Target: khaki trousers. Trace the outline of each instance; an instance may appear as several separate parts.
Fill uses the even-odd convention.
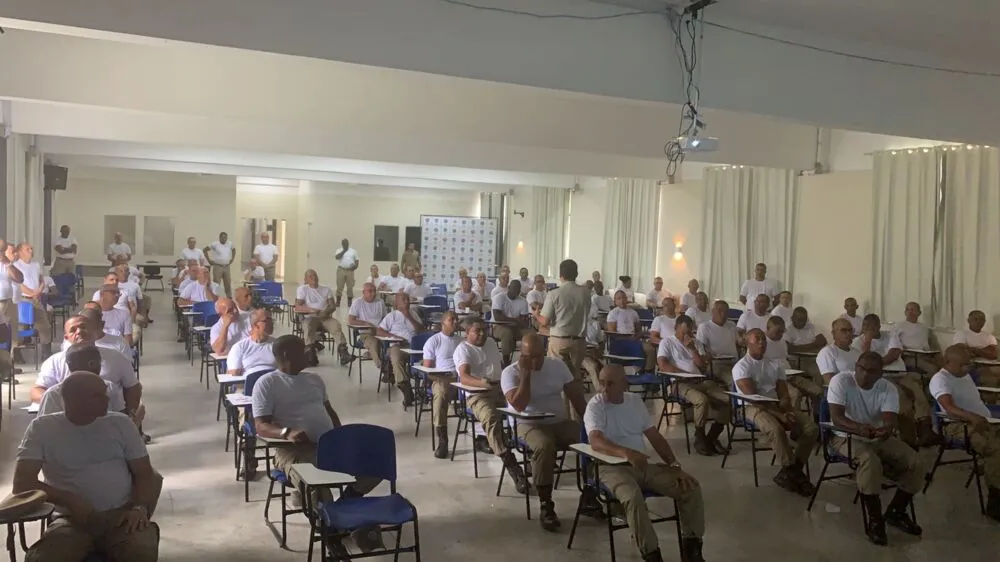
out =
[[[98,551],[116,562],[155,562],[158,558],[159,530],[154,523],[139,531],[127,533],[118,525],[121,517],[127,508],[123,507],[92,514],[83,526],[77,525],[65,517],[57,518],[48,528],[40,540],[29,548],[25,556],[25,562],[79,562],[89,553]]]
[[[364,347],[371,357],[376,369],[381,369],[380,347],[380,341],[373,335],[363,334],[358,337],[359,343]]]
[[[814,378],[811,373],[807,372],[800,375],[795,375],[787,377],[788,390],[791,404],[795,407],[799,406],[804,398],[809,400],[811,403],[815,403],[823,393],[823,389],[817,381],[819,377]]]
[[[492,328],[493,336],[499,340],[501,352],[504,359],[509,361],[515,350],[515,343],[526,335],[536,333],[532,328],[521,327],[509,325],[495,324]]]
[[[264,271],[265,275],[265,281],[275,281],[275,276],[276,264],[270,264],[272,265],[263,266]]]
[[[644,351],[645,359],[644,370],[651,372],[657,369],[657,357],[658,346],[653,344],[647,340],[642,340],[642,347]]]
[[[552,487],[554,478],[554,471],[557,453],[565,450],[572,444],[580,442],[581,430],[580,422],[572,420],[563,420],[549,424],[533,424],[519,423],[517,427],[517,436],[524,440],[531,451],[531,463],[533,478],[533,482],[536,487]]]
[[[338,300],[341,298],[343,291],[346,285],[348,299],[353,299],[353,289],[355,282],[355,278],[354,274],[355,270],[351,270],[338,267],[337,272],[336,281],[337,287],[336,292],[336,296]]]
[[[811,417],[797,409],[792,412],[795,417],[795,424],[792,430],[798,437],[793,451],[789,437],[784,426],[779,419],[777,410],[749,404],[746,407],[746,415],[759,429],[773,450],[778,460],[783,467],[791,466],[797,461],[804,465],[808,462],[810,456],[816,445],[819,433],[818,427]]]
[[[704,504],[700,485],[682,491],[677,482],[680,471],[661,464],[648,464],[642,471],[630,466],[603,466],[599,468],[600,479],[609,489],[622,506],[628,525],[631,530],[633,543],[642,555],[649,554],[659,548],[658,538],[651,522],[643,490],[650,490],[676,501],[682,534],[685,537],[703,537],[705,528]]]
[[[466,403],[483,428],[490,446],[497,457],[502,456],[510,450],[504,435],[504,425],[505,415],[499,412],[499,408],[506,407],[507,403],[498,384],[486,391],[481,393],[467,395]]]
[[[734,365],[734,361],[726,359],[728,360],[713,360],[712,365],[712,375],[717,381],[721,382],[725,389],[729,389],[733,388],[732,370]]]
[[[227,297],[232,297],[231,284],[231,265],[222,265],[216,264],[212,266],[213,283],[223,283],[224,289]]]
[[[574,380],[578,382],[582,382],[582,365],[586,350],[586,344],[584,339],[580,338],[575,339],[550,336],[548,344],[548,356],[558,358],[564,361],[573,376]],[[564,394],[563,400],[565,408],[571,419],[578,421],[579,417]]]
[[[916,372],[884,377],[897,388],[899,393],[901,417],[906,412],[917,420],[931,417],[931,407],[927,394],[924,390],[922,379]]]
[[[882,441],[867,442],[856,438],[850,440],[851,457],[857,464],[855,475],[858,488],[862,494],[875,495],[881,493],[884,474],[896,482],[901,490],[910,494],[917,494],[924,485],[925,470],[917,453],[898,437],[892,436]],[[848,438],[834,436],[832,442],[837,451],[844,456],[848,455]]]
[[[409,382],[409,355],[403,352],[401,346],[397,344],[389,347],[389,356],[393,372],[394,380],[397,385]]]
[[[431,377],[432,403],[432,425],[436,428],[440,428],[447,427],[448,408],[450,404],[456,397],[456,389],[449,384],[454,381],[454,378],[448,378],[437,376]]]
[[[274,448],[274,466],[288,475],[294,488],[299,489],[301,482],[299,475],[291,468],[293,464],[300,463],[316,464],[316,445],[312,443],[303,443],[286,446],[279,446]],[[378,478],[370,477],[357,477],[356,482],[346,487],[354,495],[363,496],[373,489],[382,481]],[[330,488],[312,488],[310,495],[314,506],[320,501],[333,501]]]
[[[346,344],[346,338],[341,324],[338,319],[332,316],[324,317],[316,316],[312,316],[306,319],[304,329],[304,337],[306,346],[311,345],[316,342],[316,335],[320,328],[325,329],[337,344]]]
[[[678,383],[681,396],[693,405],[693,420],[697,428],[703,428],[711,417],[716,423],[729,424],[732,418],[732,411],[730,398],[719,385],[712,381],[704,381],[700,382],[688,382]]]
[[[63,274],[70,273],[75,274],[75,261],[72,259],[65,259],[60,257],[56,257],[50,269],[49,275],[53,277]]]
[[[970,440],[973,450],[982,457],[986,482],[988,487],[1000,489],[1000,427],[992,425],[978,431],[968,426]],[[949,438],[956,439],[964,439],[964,433],[963,424],[953,423],[945,426],[944,431]]]

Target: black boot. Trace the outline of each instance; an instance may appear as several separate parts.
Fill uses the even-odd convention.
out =
[[[908,509],[912,501],[913,495],[898,489],[890,502],[886,510],[884,517],[886,523],[910,535],[918,536],[922,536],[922,529],[911,517]]]
[[[350,363],[352,359],[349,349],[345,343],[341,343],[338,347],[338,352],[341,366],[344,366]]]
[[[1000,489],[990,487],[988,491],[988,498],[986,506],[986,515],[995,521],[1000,522]]]
[[[696,427],[694,438],[694,448],[697,453],[704,456],[713,456],[715,453],[713,449],[708,442],[704,427]]]
[[[314,367],[319,365],[319,360],[317,352],[315,347],[310,347],[306,349],[305,360],[307,367]]]
[[[398,387],[403,397],[403,408],[405,409],[413,405],[414,401],[414,396],[412,388],[408,380],[397,384],[397,388]]]
[[[348,297],[348,307],[350,307],[352,305],[353,297]]]
[[[797,462],[789,467],[790,475],[792,478],[795,485],[795,491],[804,497],[810,497],[814,494],[815,489],[805,472],[803,463],[797,461]]]
[[[434,456],[439,459],[443,459],[448,458],[449,454],[448,437],[448,430],[447,426],[436,428],[436,437],[437,441]]]
[[[875,494],[870,495],[862,494],[861,499],[866,514],[865,527],[865,531],[867,536],[871,542],[877,545],[883,546],[887,545],[887,540],[885,524],[883,517],[881,504],[879,495]]]
[[[513,482],[518,493],[525,494],[528,492],[528,486],[527,479],[521,467],[517,462],[513,454],[508,452],[500,457],[508,474]]]
[[[727,448],[723,446],[719,440],[719,437],[725,429],[725,425],[715,422],[710,428],[706,435],[706,439],[709,447],[713,449],[716,454],[722,455],[727,452]]]
[[[663,558],[659,549],[653,551],[642,555],[643,557],[643,562],[663,562]]]
[[[698,537],[685,537],[681,539],[681,550],[682,562],[705,562],[702,553],[703,540]]]
[[[560,527],[561,523],[554,509],[554,504],[551,498],[552,486],[536,486],[540,501],[540,509],[539,518],[540,524],[544,530],[551,532],[557,531]]]

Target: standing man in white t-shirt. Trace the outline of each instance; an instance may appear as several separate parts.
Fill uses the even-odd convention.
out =
[[[854,372],[843,372],[833,377],[827,393],[831,420],[836,427],[846,431],[836,431],[831,444],[842,455],[850,457],[855,466],[855,478],[867,516],[865,523],[866,534],[874,544],[887,545],[886,522],[910,535],[921,536],[922,530],[907,512],[913,497],[923,488],[925,471],[917,453],[897,436],[899,404],[897,389],[882,377],[883,360],[881,356],[873,352],[866,352],[859,358]],[[883,516],[880,498],[886,467],[897,485],[896,492]]]
[[[358,253],[350,245],[349,240],[345,238],[341,242],[341,249],[336,252],[335,257],[338,263],[336,282],[336,302],[339,307],[345,286],[347,290],[348,307],[351,306],[353,299],[353,289],[355,282],[355,272],[358,267],[360,262]]]
[[[348,364],[351,359],[343,329],[339,320],[334,316],[337,306],[333,293],[329,287],[319,284],[318,274],[312,269],[305,271],[304,284],[297,287],[294,313],[305,315],[304,322],[304,335],[307,348],[307,357],[311,367],[319,364],[316,336],[320,328],[325,329],[338,346],[338,351],[341,366]]]
[[[441,318],[441,330],[426,340],[422,350],[422,366],[453,371],[447,375],[429,375],[432,395],[432,423],[436,436],[436,446],[433,455],[440,460],[448,457],[448,408],[455,395],[454,389],[450,384],[455,381],[454,371],[455,367],[453,358],[456,348],[463,341],[456,333],[458,319],[454,311],[446,311]]]
[[[16,342],[13,335],[17,330],[18,313],[15,299],[15,291],[19,291],[19,286],[23,280],[22,272],[12,264],[16,259],[15,247],[0,238],[0,323],[6,324],[8,328],[9,343],[12,351]],[[0,350],[0,367],[3,371],[0,375],[5,381],[7,377],[13,377],[14,370],[11,352],[7,350]]]
[[[504,369],[501,376],[501,388],[510,407],[520,412],[552,413],[552,417],[529,421],[523,420],[517,424],[517,437],[523,439],[532,452],[532,478],[540,503],[540,524],[545,531],[554,532],[561,526],[552,498],[553,480],[557,452],[568,448],[571,444],[579,442],[581,427],[579,422],[569,419],[563,401],[563,393],[577,414],[578,419],[582,419],[586,406],[582,387],[571,372],[565,362],[555,357],[547,357],[543,340],[536,334],[530,334],[522,339],[522,351],[518,361]]]
[[[69,273],[75,274],[75,259],[78,249],[75,237],[70,236],[71,228],[67,225],[60,226],[60,237],[54,241],[54,245],[55,257],[49,273],[53,276]]]
[[[692,475],[684,472],[668,442],[653,424],[641,396],[627,392],[628,386],[623,366],[611,364],[604,367],[599,374],[599,386],[601,391],[588,402],[584,417],[584,422],[590,444],[595,452],[628,460],[628,465],[602,466],[599,471],[601,481],[621,503],[632,535],[633,543],[645,562],[663,562],[657,535],[651,523],[644,493],[646,489],[676,501],[680,525],[682,558],[687,562],[704,562],[702,555],[702,540],[705,525],[704,504],[699,483]],[[645,438],[662,460],[658,463],[652,462],[646,451]]]
[[[113,242],[108,245],[106,256],[111,264],[111,266],[115,266],[121,263],[128,263],[132,258],[132,250],[130,246],[123,241],[123,234],[120,232],[116,232],[113,238]]]
[[[212,269],[213,277],[213,281],[217,283],[222,282],[227,297],[232,297],[231,280],[231,269],[230,267],[234,257],[234,249],[232,244],[228,239],[228,234],[225,232],[221,232],[217,241],[212,243],[204,249],[204,253],[207,257]]]
[[[33,261],[33,246],[25,241],[17,247],[17,261],[12,265],[21,271],[23,278],[22,283],[18,286],[20,290],[20,301],[30,301],[34,310],[34,328],[37,332],[40,345],[40,354],[43,360],[51,354],[51,321],[47,310],[42,302],[42,297],[45,291],[41,269],[41,264]]]
[[[260,243],[255,246],[253,250],[252,255],[261,265],[264,268],[266,281],[275,281],[275,276],[276,266],[279,255],[277,246],[270,242],[270,236],[268,232],[262,232],[260,235]]]
[[[748,303],[754,303],[757,296],[762,294],[767,296],[768,300],[767,308],[770,309],[774,299],[780,291],[778,283],[774,280],[766,278],[767,266],[763,263],[757,263],[754,269],[754,278],[745,280],[741,287],[739,301],[745,305]]]
[[[197,241],[195,237],[189,237],[187,240],[187,247],[182,249],[180,253],[181,258],[191,261],[196,261],[201,267],[208,267],[209,263],[203,251],[197,247]]]

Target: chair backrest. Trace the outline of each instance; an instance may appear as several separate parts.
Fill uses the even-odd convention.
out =
[[[447,296],[448,290],[447,285],[439,283],[435,283],[430,285],[433,295],[442,295]],[[426,298],[425,301],[426,304]]]
[[[432,332],[420,332],[411,337],[409,345],[410,349],[418,350],[422,350],[424,346],[428,339],[434,335]]]
[[[244,384],[244,395],[248,396],[252,396],[252,392],[255,385],[261,377],[274,371],[274,369],[268,368],[267,369],[254,372],[247,375]]]
[[[730,308],[727,314],[727,319],[734,321],[738,321],[742,315],[744,311],[740,309],[734,308]]]
[[[642,321],[651,321],[655,319],[655,314],[653,310],[645,308],[637,309],[638,318]]]
[[[58,274],[60,275],[53,276],[53,281],[60,295],[67,296],[73,294],[75,288],[77,277],[71,273]]]
[[[340,472],[356,476],[376,477],[394,483],[397,478],[395,438],[393,431],[381,426],[366,424],[348,424],[328,431],[319,438],[317,447],[316,466],[321,470]]]
[[[434,306],[437,308],[431,309],[426,309],[432,312],[438,312],[443,313],[448,311],[449,301],[446,295],[440,295],[436,294],[434,295],[430,295],[424,299],[423,304],[429,306]]]
[[[29,326],[33,326],[35,322],[34,315],[34,307],[32,301],[20,301],[18,304],[18,323]]]
[[[281,284],[273,281],[263,281],[257,288],[260,292],[262,296],[282,298],[283,296],[283,289]]]
[[[635,357],[645,357],[645,353],[641,341],[628,337],[618,337],[614,338],[609,338],[608,354]]]
[[[160,275],[161,271],[161,266],[156,266],[147,265],[143,267],[143,273],[148,276],[156,275]]]
[[[75,274],[77,278],[82,279],[83,277],[83,272],[84,270],[82,265],[76,265],[75,268]]]
[[[192,312],[200,313],[200,316],[195,318],[197,321],[202,322],[209,316],[215,314],[215,302],[210,301],[193,303],[192,308]]]
[[[827,423],[831,421],[831,417],[829,404],[827,401],[825,393],[820,402],[818,416],[819,422],[823,423]]]

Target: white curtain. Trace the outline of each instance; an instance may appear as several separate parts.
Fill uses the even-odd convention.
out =
[[[619,276],[628,275],[632,277],[633,287],[637,292],[650,289],[655,275],[660,187],[654,180],[616,178],[608,181],[608,188],[602,270],[608,290],[613,290]]]
[[[712,299],[737,300],[740,286],[751,274],[756,263],[764,262],[768,268],[768,277],[777,280],[783,288],[791,290],[793,284],[794,234],[798,210],[797,197],[798,177],[795,170],[729,166],[705,169],[705,204],[703,214],[703,273],[705,290]]]
[[[532,275],[537,274],[557,277],[559,264],[565,257],[566,226],[570,193],[568,189],[556,188],[532,187],[531,225],[535,243],[531,270]]]
[[[878,152],[874,155],[873,182],[873,254],[871,295],[873,311],[885,319],[901,318],[907,301],[920,302],[926,312],[924,321],[934,325],[933,287],[935,227],[938,223],[940,163],[942,154],[936,149],[919,149],[911,151]]]
[[[962,148],[943,150],[944,170],[942,214],[938,229],[937,255],[934,261],[934,305],[937,311],[936,324],[950,327],[966,326],[966,317],[969,311],[975,309],[983,310],[989,319],[998,309],[1000,300],[994,284],[1000,276],[1000,222],[997,217],[1000,206],[1000,149],[980,147]],[[993,326],[998,325],[997,319],[993,317]]]
[[[25,238],[34,245],[36,261],[43,262],[45,238],[44,191],[44,155],[31,146],[26,153],[26,210],[25,214],[27,218],[25,230],[26,234]]]

